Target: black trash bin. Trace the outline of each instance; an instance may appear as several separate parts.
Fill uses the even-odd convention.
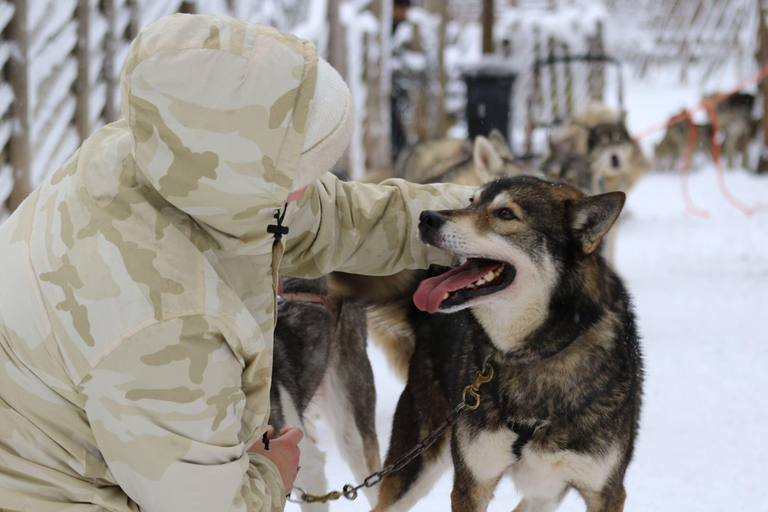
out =
[[[490,66],[480,66],[473,70],[466,71],[463,75],[467,88],[466,114],[469,138],[473,139],[478,135],[487,136],[493,128],[497,128],[503,135],[509,144],[512,121],[512,100],[513,86],[517,76],[514,72],[509,69],[496,65]]]

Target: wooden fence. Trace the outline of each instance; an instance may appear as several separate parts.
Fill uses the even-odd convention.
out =
[[[735,71],[740,78],[744,78],[755,71],[754,54],[757,48],[757,37],[758,3],[753,0],[605,0],[613,15],[614,29],[628,35],[619,41],[616,50],[622,60],[631,64],[641,77],[661,75],[666,78],[676,75],[679,81],[703,84],[711,81],[716,82],[723,71]]]
[[[192,4],[182,1],[114,0],[0,0],[0,66],[3,70],[0,90],[0,204],[5,203],[11,212],[44,178],[74,152],[81,142],[98,127],[119,118],[119,70],[130,43],[140,27],[166,14],[189,11]]]
[[[67,159],[94,130],[119,118],[119,73],[129,45],[141,27],[166,15],[178,12],[223,14],[249,21],[269,24],[316,41],[320,53],[326,55],[328,35],[323,22],[333,15],[339,23],[338,5],[334,13],[319,2],[271,0],[0,0],[0,178],[0,222],[21,203],[28,194]],[[386,164],[389,154],[388,127],[389,102],[388,69],[373,59],[389,34],[391,10],[387,18],[386,2],[378,0],[349,13],[343,22],[356,28],[343,35],[344,45],[362,49],[340,57],[347,60],[339,66],[349,82],[358,107],[356,113],[359,137],[352,153],[359,169],[351,169],[358,175],[377,158]],[[359,19],[375,21],[360,29]],[[352,57],[366,59],[360,62],[351,62]]]

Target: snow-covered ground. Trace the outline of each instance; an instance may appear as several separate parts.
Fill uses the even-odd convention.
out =
[[[678,174],[652,174],[645,177],[629,195],[617,247],[617,266],[634,297],[645,357],[646,381],[639,442],[626,479],[628,496],[625,511],[689,511],[764,510],[768,499],[768,444],[764,438],[768,420],[768,328],[768,214],[745,216],[724,200],[717,187],[713,168],[695,173],[690,179],[691,195],[698,206],[711,210],[710,218],[685,217]],[[393,414],[402,385],[389,370],[381,352],[375,346],[368,349],[376,375],[378,395],[377,422],[382,450],[386,450]],[[725,174],[732,191],[749,205],[768,200],[768,179],[736,171]],[[334,489],[354,480],[330,440],[332,434],[321,424],[319,434],[328,456],[327,477]],[[450,510],[451,468],[414,511]],[[489,510],[509,512],[519,499],[510,481],[502,481]],[[363,496],[356,502],[335,503],[330,510],[368,510]],[[584,511],[584,502],[572,492],[559,510]]]

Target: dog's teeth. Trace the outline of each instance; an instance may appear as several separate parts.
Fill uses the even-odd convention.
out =
[[[484,276],[483,278],[482,278],[475,282],[476,286],[477,284],[478,286],[486,283],[486,280]]]
[[[447,291],[443,297],[443,300],[445,300],[449,298],[450,295]]]

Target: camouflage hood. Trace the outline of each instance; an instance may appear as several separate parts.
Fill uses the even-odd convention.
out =
[[[144,28],[130,47],[121,75],[121,107],[133,136],[133,150],[136,166],[163,198],[204,225],[208,234],[227,246],[226,239],[242,239],[263,231],[275,208],[282,206],[291,189],[303,144],[310,105],[315,89],[318,58],[314,44],[268,27],[248,23],[221,16],[175,15]]]

